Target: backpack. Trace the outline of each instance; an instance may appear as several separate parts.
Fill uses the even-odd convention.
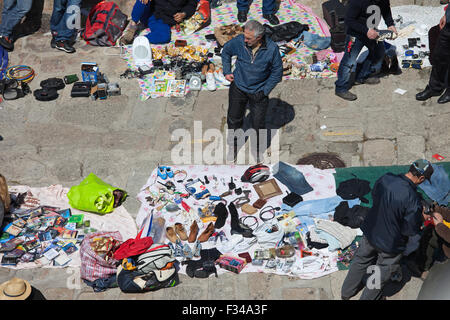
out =
[[[114,46],[117,40],[121,35],[127,24],[127,15],[124,14],[114,2],[108,1],[102,1],[91,9],[87,19],[85,28],[81,35],[84,40],[89,44],[99,46]]]
[[[151,272],[173,268],[173,264],[176,259],[173,255],[172,250],[167,244],[152,244],[146,252],[142,254],[137,258],[136,263],[137,270],[147,274],[151,273]]]
[[[8,184],[7,186],[6,178],[2,175],[0,173],[0,200],[3,204],[5,213],[8,213],[9,211],[11,199],[8,189]]]

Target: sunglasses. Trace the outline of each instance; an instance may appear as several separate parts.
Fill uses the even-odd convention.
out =
[[[419,59],[420,60],[402,60],[402,68],[407,68],[422,69],[422,67],[423,61]]]
[[[14,79],[4,79],[0,81],[0,92],[5,100],[14,100],[23,97],[31,92],[30,88],[26,82],[20,81],[20,82]]]

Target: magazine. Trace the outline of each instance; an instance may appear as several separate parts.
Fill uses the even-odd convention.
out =
[[[185,97],[186,80],[176,80],[172,79],[174,80],[168,80],[168,83],[166,92],[165,96],[168,97]]]

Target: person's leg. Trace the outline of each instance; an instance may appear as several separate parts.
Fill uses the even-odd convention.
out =
[[[154,15],[151,15],[147,22],[150,29],[150,34],[149,32],[146,36],[149,40],[150,43],[155,44],[162,44],[169,43],[171,40],[171,27],[160,19],[155,18]]]
[[[356,74],[355,79],[356,82],[363,83],[368,79],[371,73],[373,66],[381,66],[385,53],[385,48],[383,42],[377,42],[373,40],[371,41],[366,41],[365,45],[368,49],[369,53],[367,59],[363,63],[361,68],[358,74]]]
[[[358,38],[347,35],[346,40],[346,45],[344,55],[340,63],[339,68],[337,74],[337,80],[335,83],[335,91],[337,95],[349,93],[349,90],[352,84],[350,83],[352,71],[356,65],[358,56],[364,45]],[[356,98],[356,96],[352,94],[354,97],[354,101]]]
[[[249,0],[237,0],[237,4],[238,12],[248,12],[249,10]]]
[[[382,293],[383,288],[390,280],[391,282],[395,276],[397,282],[401,280],[401,268],[400,261],[402,257],[402,254],[389,254],[380,252],[372,275],[374,281],[372,282],[368,281],[360,298],[360,300],[379,300],[383,297]],[[371,285],[369,288],[369,284]]]
[[[78,27],[75,23],[76,20],[75,15],[80,13],[80,8],[81,0],[55,0],[53,4],[57,6],[54,9],[54,17],[52,13],[51,22],[52,20],[52,31],[54,35],[56,41],[66,41],[71,40],[76,32]]]
[[[240,146],[238,143],[243,145],[245,136],[239,136],[240,130],[238,129],[242,129],[246,108],[249,99],[247,94],[239,89],[233,81],[230,86],[229,91],[229,104],[227,114],[227,124],[228,128],[227,135],[227,144],[229,148],[229,152],[227,157],[231,162],[231,156],[235,159]]]
[[[136,25],[139,21],[140,22],[146,25],[151,15],[151,4],[150,6],[151,1],[150,0],[147,4],[143,4],[140,0],[136,0],[136,1],[133,7],[131,15],[131,21],[135,23]]]
[[[250,107],[250,114],[252,122],[252,127],[256,132],[256,140],[251,145],[251,149],[252,153],[255,157],[258,164],[262,158],[262,154],[268,147],[261,145],[261,142],[267,142],[267,132],[263,132],[266,128],[266,116],[269,104],[269,97],[261,94],[252,94],[254,95],[249,95],[250,99],[249,103]]]
[[[275,12],[275,0],[263,0],[262,7],[262,11],[263,15],[267,15],[274,14]]]
[[[2,22],[0,28],[0,36],[11,37],[13,28],[17,25],[26,14],[30,11],[32,4],[32,0],[4,0],[4,11],[2,15]]]
[[[363,279],[367,275],[367,271],[368,267],[375,264],[377,257],[377,251],[370,244],[364,235],[360,243],[360,247],[356,250],[355,254],[351,262],[350,267],[341,289],[341,295],[342,299],[349,299],[357,294],[364,286]]]

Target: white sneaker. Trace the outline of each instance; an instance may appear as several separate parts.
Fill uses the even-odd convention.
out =
[[[228,86],[232,83],[228,81],[223,74],[223,73],[221,69],[217,69],[219,70],[214,71],[214,76],[217,81],[222,84],[226,86]]]
[[[208,72],[206,75],[206,77],[207,89],[211,91],[215,91],[217,89],[216,82],[214,76],[215,75],[211,72]]]

